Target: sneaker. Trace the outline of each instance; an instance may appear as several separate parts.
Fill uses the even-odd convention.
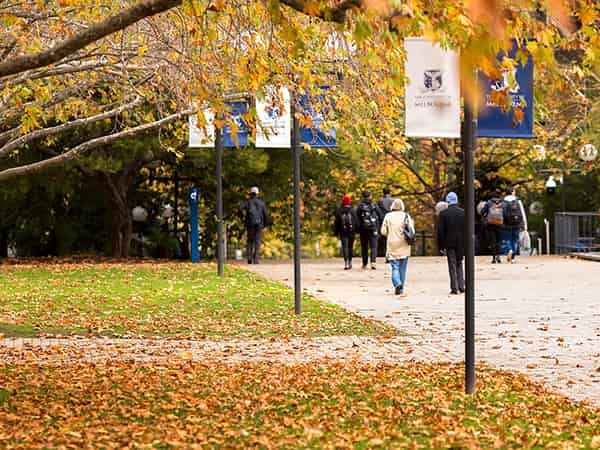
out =
[[[362,267],[363,270],[366,270],[368,266],[365,264],[363,264]]]
[[[403,289],[402,285],[398,285],[397,287],[396,285],[395,291],[395,295],[401,295],[403,293]]]
[[[371,268],[372,270],[376,270],[376,263],[371,263]]]
[[[513,251],[511,250],[510,249],[507,255],[507,262],[511,262],[513,259]]]
[[[511,264],[515,264],[516,260],[514,257],[511,259]]]
[[[352,268],[352,264],[351,260],[348,264],[348,270],[351,270]]]
[[[349,270],[349,266],[348,263],[345,263],[344,270]]]

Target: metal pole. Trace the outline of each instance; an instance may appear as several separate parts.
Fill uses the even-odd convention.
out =
[[[293,186],[294,208],[293,218],[294,234],[294,296],[295,314],[301,314],[301,296],[302,292],[301,281],[301,247],[300,224],[300,132],[298,120],[296,116],[296,110],[295,97],[293,97],[291,110],[293,119],[293,141],[292,145],[293,161]]]
[[[562,175],[562,180],[560,188],[561,196],[561,210],[562,212],[566,212],[566,196],[565,189],[566,175],[564,172]]]
[[[217,249],[218,271],[218,276],[223,276],[223,262],[224,258],[223,239],[223,197],[222,174],[223,143],[221,130],[217,127],[215,127],[215,137],[216,159],[217,197],[216,199],[217,207]]]
[[[189,199],[190,205],[190,227],[191,249],[191,261],[194,263],[198,263],[200,260],[198,244],[199,237],[198,236],[198,189],[194,187],[190,189],[190,195]]]
[[[473,393],[475,389],[475,310],[474,304],[475,292],[475,264],[474,251],[475,229],[475,203],[474,180],[474,154],[476,143],[476,138],[475,134],[477,125],[472,108],[468,101],[465,101],[464,112],[464,121],[462,125],[461,141],[464,163],[464,176],[465,242],[465,368],[465,391],[469,394]]]

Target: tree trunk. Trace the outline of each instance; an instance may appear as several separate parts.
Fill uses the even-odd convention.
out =
[[[108,186],[112,201],[113,211],[111,211],[113,216],[112,229],[112,256],[116,258],[125,258],[129,256],[129,249],[132,236],[132,218],[129,210],[128,197],[128,192],[129,184],[125,182],[129,177],[125,176],[121,173],[114,175],[104,173],[104,176]]]

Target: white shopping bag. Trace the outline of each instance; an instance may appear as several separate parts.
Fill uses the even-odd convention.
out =
[[[529,233],[525,230],[526,231],[521,231],[519,235],[519,250],[520,256],[530,256],[532,253],[531,243],[531,239]]]

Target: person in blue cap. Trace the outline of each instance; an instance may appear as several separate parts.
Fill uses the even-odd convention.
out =
[[[464,237],[465,213],[463,209],[458,206],[458,198],[456,193],[450,191],[445,198],[449,208],[442,211],[439,216],[438,233],[438,245],[440,250],[445,252],[447,257],[450,280],[451,290],[450,294],[456,295],[460,292],[464,292],[465,287],[462,262],[464,257]]]

